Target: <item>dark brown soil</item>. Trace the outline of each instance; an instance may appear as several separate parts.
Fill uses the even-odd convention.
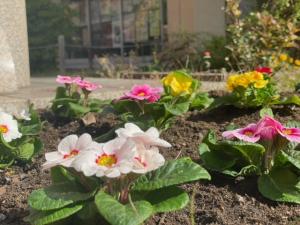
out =
[[[183,188],[187,190],[191,197],[191,204],[182,211],[157,215],[154,216],[147,221],[146,225],[185,225],[208,224],[232,225],[257,224],[261,225],[270,224],[274,225],[287,224],[293,225],[300,224],[300,205],[278,203],[272,202],[262,197],[258,192],[255,177],[245,179],[241,178],[233,179],[217,174],[212,174],[213,179],[210,183],[201,181],[196,183],[184,185]],[[256,122],[259,118],[258,111],[252,110],[239,110],[232,107],[227,107],[208,113],[202,113],[194,112],[190,113],[184,117],[178,118],[171,128],[161,135],[172,144],[174,148],[168,149],[162,149],[162,152],[167,159],[172,159],[178,157],[188,156],[199,162],[198,147],[204,135],[210,130],[216,131],[218,135],[229,125],[243,126],[251,122]],[[17,165],[9,169],[0,171],[0,225],[28,225],[22,221],[22,218],[28,214],[27,201],[28,195],[35,189],[50,184],[49,173],[41,170],[41,164],[45,161],[42,154],[31,165],[23,166]],[[56,120],[51,114],[42,111],[41,115],[47,121],[41,134],[41,137],[45,144],[45,151],[54,151],[60,139],[69,134],[79,134],[87,132],[95,137],[107,132],[116,121],[113,117],[102,118],[98,118],[99,123],[85,127],[78,121],[69,122]],[[275,112],[276,118],[283,122],[290,120],[296,120],[300,121],[300,107],[293,110],[289,108],[278,108]]]

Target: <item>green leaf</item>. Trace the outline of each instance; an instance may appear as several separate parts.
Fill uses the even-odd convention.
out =
[[[288,161],[292,164],[299,169],[300,169],[300,151],[290,150],[286,150],[288,151],[281,151],[282,156]]]
[[[221,172],[227,171],[228,170],[235,165],[236,161],[237,161],[236,158],[225,154],[222,154],[222,152],[211,151],[208,146],[207,144],[203,143],[201,145],[200,143],[199,149],[200,157],[204,164],[206,168],[207,168],[210,170]]]
[[[197,94],[195,98],[193,100],[190,106],[191,109],[194,110],[201,110],[210,106],[214,100],[208,96],[208,93],[199,93],[201,94]]]
[[[68,170],[61,166],[58,166],[51,168],[51,179],[54,184],[64,183],[64,182],[68,183],[72,183],[75,184],[76,180]]]
[[[75,117],[79,117],[89,112],[90,110],[90,108],[89,107],[85,107],[79,104],[75,103],[69,102],[70,112],[71,115]]]
[[[31,159],[35,152],[35,148],[33,143],[26,143],[22,145],[17,148],[14,152],[15,152],[15,156],[18,160],[25,161],[29,161]]]
[[[300,97],[296,95],[292,95],[294,96],[284,98],[279,100],[276,102],[275,103],[275,104],[284,105],[295,105],[300,106]]]
[[[28,202],[31,208],[42,211],[46,211],[51,210],[62,208],[77,202],[89,199],[93,194],[93,192],[87,193],[83,193],[79,192],[75,185],[69,184],[71,183],[63,183],[59,184],[53,184],[53,185],[46,188],[33,191],[30,196]]]
[[[82,209],[83,205],[82,205],[78,204],[80,205],[68,206],[58,210],[44,211],[40,211],[32,210],[31,214],[27,217],[25,219],[26,222],[30,222],[33,225],[42,225],[51,224],[58,221],[69,217]]]
[[[148,218],[152,215],[153,211],[152,205],[146,201],[138,201],[131,204],[124,205],[120,203],[111,196],[101,191],[96,194],[95,201],[96,205],[99,212],[111,225],[140,225]]]
[[[265,149],[262,145],[254,143],[238,141],[225,141],[217,142],[216,140],[215,133],[213,132],[209,132],[207,136],[204,138],[203,143],[207,144],[207,145],[212,153],[213,150],[217,154],[226,155],[230,158],[235,159],[241,166],[242,167],[247,166],[250,164],[252,164],[258,167],[260,167]]]
[[[258,188],[262,195],[274,201],[291,202],[300,204],[300,177],[299,177],[294,173],[288,169],[277,169],[272,171],[268,174],[265,174],[259,177],[258,182]]]
[[[172,115],[179,116],[185,113],[189,110],[190,103],[189,101],[185,101],[185,102],[178,103],[172,104],[174,103],[164,103],[164,106],[167,112],[171,113]]]
[[[268,107],[263,107],[265,108],[262,108],[259,112],[260,117],[263,118],[266,116],[274,117],[274,115],[272,109]]]
[[[174,185],[182,184],[188,182],[195,181],[201,179],[206,179],[210,180],[211,178],[207,171],[199,165],[195,163],[189,158],[181,158],[181,159],[170,161],[163,166],[156,170],[148,173],[138,178],[133,184],[132,190],[139,191],[149,191],[158,189]]]
[[[7,154],[7,153],[0,150],[0,169],[2,169],[8,167],[12,165],[14,161],[14,158],[11,154]]]
[[[181,189],[174,186],[169,187],[147,192],[143,199],[151,203],[153,207],[155,213],[159,213],[168,212],[174,211],[182,209],[187,205],[189,201],[189,197],[187,193]]]

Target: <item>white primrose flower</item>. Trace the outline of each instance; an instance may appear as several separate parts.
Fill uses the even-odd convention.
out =
[[[77,135],[70,135],[61,140],[61,142],[59,143],[57,151],[52,152],[48,153],[45,154],[46,161],[47,162],[43,164],[43,169],[48,169],[58,165],[61,165],[66,167],[70,167],[71,164],[76,157],[83,152],[88,151],[93,148],[93,147],[97,143],[93,142],[92,138],[89,134],[85,133],[86,134],[82,134],[79,138]]]
[[[19,138],[23,135],[19,132],[18,127],[18,122],[14,119],[12,115],[9,114],[4,112],[0,112],[0,132],[6,142],[10,142],[15,139]]]
[[[136,151],[136,147],[134,142],[130,140],[123,138],[118,138],[118,137],[114,139],[103,144],[98,144],[97,149],[93,149],[92,151],[84,152],[73,161],[72,166],[74,168],[79,172],[83,172],[84,176],[91,176],[96,175],[97,177],[101,177],[105,176],[111,178],[115,178],[120,176],[123,174],[127,174],[132,171],[133,163],[133,159]]]
[[[155,170],[164,165],[165,161],[164,157],[159,153],[159,149],[156,147],[151,147],[150,149],[146,149],[144,145],[139,145],[137,149],[137,152],[134,158],[134,162],[133,171],[135,173],[142,174]]]
[[[149,128],[146,132],[142,131],[139,127],[132,123],[126,123],[124,127],[125,128],[120,128],[115,131],[118,136],[121,137],[125,138],[129,138],[133,140],[138,143],[142,143],[147,146],[152,146],[167,147],[171,147],[171,144],[164,140],[159,138],[159,131],[154,127]]]

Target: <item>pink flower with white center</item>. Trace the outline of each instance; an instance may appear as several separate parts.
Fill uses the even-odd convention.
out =
[[[101,177],[105,176],[111,178],[115,178],[128,173],[132,172],[133,162],[134,157],[136,152],[136,148],[135,143],[131,141],[123,138],[116,138],[104,144],[99,144],[91,151],[87,151],[83,153],[79,156],[73,161],[72,166],[74,168],[79,172],[81,172],[86,176],[94,176]]]
[[[249,124],[247,127],[234,130],[222,132],[222,136],[229,139],[236,138],[247,142],[251,142],[254,143],[260,140],[261,137],[259,133],[257,133],[257,125],[255,124]]]
[[[133,171],[135,173],[142,174],[155,170],[164,165],[165,161],[164,157],[159,153],[159,149],[156,147],[151,147],[150,149],[146,149],[144,145],[138,145],[137,150],[137,152],[134,158],[134,162]]]
[[[118,137],[129,138],[136,142],[136,143],[140,143],[146,146],[152,146],[167,147],[171,147],[171,144],[164,140],[160,138],[159,137],[159,131],[154,127],[149,128],[146,132],[142,131],[139,127],[132,123],[126,123],[124,127],[125,128],[120,128],[115,131],[118,136]]]
[[[17,122],[13,117],[13,116],[4,112],[0,112],[0,133],[3,137],[3,138],[6,142],[10,142],[15,139],[19,138],[23,135],[19,132],[18,128],[18,124]]]
[[[70,135],[61,140],[61,141],[58,146],[58,150],[54,152],[46,153],[45,155],[46,161],[43,165],[43,169],[48,169],[56,166],[59,165],[67,167],[70,167],[74,159],[83,152],[91,150],[96,143],[94,142],[93,141],[90,135],[86,133],[86,134],[81,135],[78,139],[78,135]]]
[[[56,79],[56,83],[57,82],[61,84],[71,84],[79,82],[82,79],[78,76],[79,77],[72,77],[68,76],[58,75]]]
[[[89,81],[83,80],[79,80],[81,81],[77,81],[76,84],[82,89],[86,90],[90,92],[95,90],[99,88],[102,88],[102,86],[91,82]]]
[[[155,102],[159,100],[163,91],[163,88],[160,87],[154,88],[146,84],[142,85],[134,85],[130,91],[124,94],[124,96],[120,98],[123,99],[129,99],[143,101],[143,100],[147,101],[151,103]]]

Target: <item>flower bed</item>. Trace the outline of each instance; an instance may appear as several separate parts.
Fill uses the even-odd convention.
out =
[[[109,101],[100,101],[89,97],[90,92],[102,86],[90,82],[80,77],[58,76],[57,81],[65,86],[58,89],[50,111],[40,111],[41,119],[31,105],[29,112],[14,116],[1,112],[2,118],[0,125],[0,203],[0,224],[31,224],[36,225],[59,224],[73,225],[86,223],[91,224],[132,225],[151,224],[232,224],[232,221],[239,224],[279,224],[298,223],[300,219],[300,184],[299,180],[300,158],[300,107],[299,96],[291,94],[279,94],[268,71],[255,71],[230,77],[227,82],[230,92],[223,96],[198,92],[199,81],[195,80],[185,71],[174,71],[162,79],[163,88],[146,85],[134,85],[132,89],[119,98]],[[39,154],[44,145],[45,157]]]
[[[239,177],[233,179],[220,175],[212,174],[213,180],[188,184],[182,186],[189,194],[191,198],[191,203],[183,211],[163,214],[158,214],[149,219],[145,224],[150,225],[166,224],[171,225],[179,225],[192,224],[192,220],[197,224],[232,224],[234,220],[234,224],[287,224],[293,221],[299,220],[300,212],[300,206],[295,204],[275,203],[264,198],[258,191],[255,178],[243,179]],[[195,112],[189,113],[184,117],[178,118],[171,128],[162,133],[162,137],[173,145],[172,149],[162,149],[161,152],[167,160],[173,159],[179,157],[189,156],[196,161],[199,161],[198,146],[202,139],[209,130],[215,130],[219,137],[226,127],[232,123],[237,126],[241,127],[255,121],[259,120],[259,112],[255,110],[238,110],[231,107],[220,108],[208,113],[199,113]],[[41,165],[44,161],[44,156],[40,155],[31,165],[2,170],[0,174],[0,212],[8,217],[0,224],[14,225],[27,224],[21,220],[28,214],[27,198],[32,191],[38,188],[47,186],[50,182],[50,176],[47,170],[42,171]],[[87,132],[95,137],[105,133],[116,123],[116,118],[112,116],[108,116],[105,118],[97,118],[98,122],[85,128],[80,121],[66,122],[62,120],[58,120],[50,112],[41,112],[42,119],[47,121],[41,134],[42,141],[45,143],[45,151],[48,152],[56,149],[60,139],[70,134],[81,134]],[[276,118],[283,122],[287,122],[290,120],[300,120],[300,109],[291,110],[286,108],[274,110]]]

